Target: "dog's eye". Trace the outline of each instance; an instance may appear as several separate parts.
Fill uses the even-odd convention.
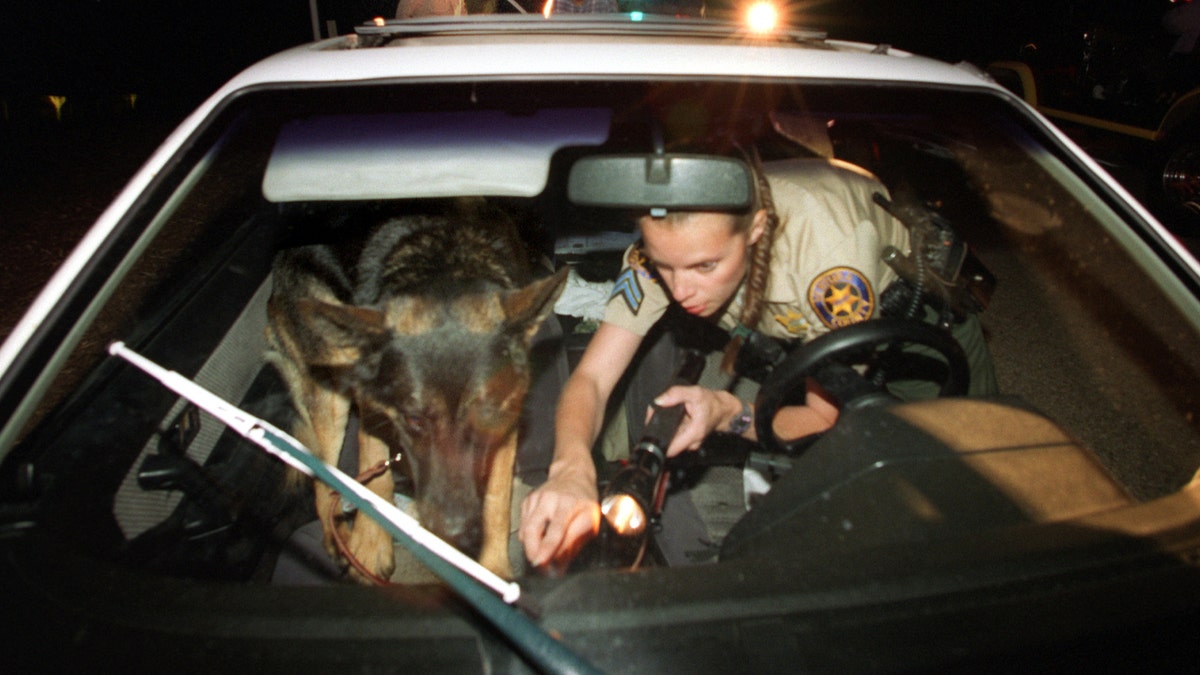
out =
[[[407,425],[412,432],[417,433],[422,433],[426,428],[428,421],[425,416],[417,414],[407,414],[404,418]]]
[[[475,410],[476,418],[484,425],[492,427],[504,427],[513,423],[516,413],[509,406],[501,404],[486,404],[478,406]]]

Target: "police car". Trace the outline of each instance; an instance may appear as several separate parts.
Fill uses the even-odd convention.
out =
[[[5,600],[4,659],[20,671],[105,666],[125,671],[337,669],[460,672],[651,672],[1007,670],[1133,665],[1178,669],[1195,664],[1200,613],[1200,265],[1102,168],[1030,105],[970,65],[951,65],[880,45],[846,42],[815,29],[624,13],[607,15],[493,15],[381,21],[270,57],[231,79],[173,132],[96,222],[0,348],[0,584]],[[311,506],[285,495],[286,463],[262,448],[268,426],[226,416],[165,384],[182,378],[257,419],[271,420],[288,400],[263,353],[272,259],[285,245],[335,239],[354,221],[469,199],[509,213],[543,267],[574,267],[581,290],[557,310],[564,325],[586,325],[592,296],[606,301],[632,231],[627,209],[581,199],[570,178],[586,162],[656,167],[678,146],[701,158],[753,147],[764,161],[836,162],[873,177],[885,193],[911,196],[906,226],[924,243],[895,267],[950,324],[963,311],[978,314],[996,367],[1000,395],[966,399],[957,386],[930,400],[853,399],[829,433],[800,447],[776,440],[733,457],[735,470],[753,463],[769,486],[706,559],[691,565],[584,565],[555,577],[528,571],[497,590],[451,573],[432,583],[377,588],[336,579],[313,587],[279,578],[280,561],[297,552]],[[869,346],[811,341],[766,375],[760,408],[792,401],[821,363],[878,356]],[[894,324],[864,320],[831,333],[878,325],[886,338],[908,339]],[[160,382],[127,357],[131,353],[175,376]],[[728,187],[709,172],[701,185],[717,193]],[[568,352],[587,331],[563,337]],[[611,180],[649,181],[637,171]]]

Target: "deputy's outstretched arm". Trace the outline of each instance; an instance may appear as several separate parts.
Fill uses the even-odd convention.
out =
[[[537,568],[553,563],[554,567],[565,566],[586,542],[596,535],[599,528],[599,510],[595,468],[590,451],[600,433],[608,400],[617,383],[631,362],[641,342],[640,336],[608,323],[601,323],[564,388],[556,413],[556,435],[555,452],[546,482],[531,493],[522,503],[519,535],[530,563]]]

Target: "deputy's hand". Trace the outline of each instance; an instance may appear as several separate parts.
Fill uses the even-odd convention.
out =
[[[584,545],[599,533],[600,517],[595,470],[590,466],[572,466],[563,462],[556,462],[551,467],[548,480],[522,500],[519,537],[525,549],[526,556],[533,567],[552,575],[562,574]]]
[[[697,386],[674,386],[655,399],[655,404],[661,407],[669,407],[681,404],[685,406],[685,414],[678,430],[668,447],[667,456],[673,457],[687,450],[698,450],[706,437],[715,430],[728,427],[729,422],[741,412],[742,408],[741,402],[730,393]]]

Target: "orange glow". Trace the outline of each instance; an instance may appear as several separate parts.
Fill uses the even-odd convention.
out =
[[[376,16],[373,20],[374,25],[381,27],[386,25],[386,20],[382,17]]]
[[[642,532],[646,524],[646,519],[642,509],[634,498],[625,494],[620,494],[605,499],[601,507],[601,512],[612,527],[614,531],[623,536],[636,535]]]
[[[552,14],[555,0],[547,0],[543,8],[542,13],[545,18],[549,18]]]

